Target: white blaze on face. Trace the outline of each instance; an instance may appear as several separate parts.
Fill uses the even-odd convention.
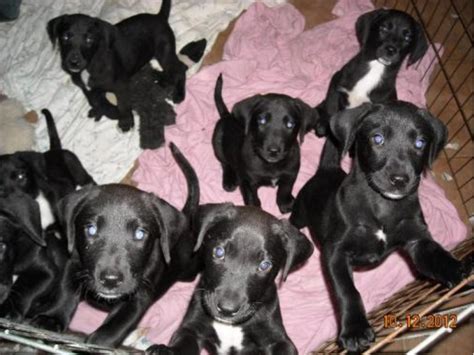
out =
[[[218,353],[222,355],[228,354],[233,347],[236,352],[242,350],[244,335],[242,331],[241,327],[214,321],[213,323],[213,327],[215,331],[220,342],[220,346],[217,347]]]
[[[376,60],[369,62],[369,70],[354,86],[350,91],[344,88],[340,91],[347,93],[348,97],[349,106],[346,108],[352,108],[357,107],[366,102],[370,102],[369,95],[372,90],[377,87],[381,80],[384,72],[385,66]]]

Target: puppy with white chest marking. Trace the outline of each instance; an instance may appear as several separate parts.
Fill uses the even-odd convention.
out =
[[[316,111],[312,109],[303,101],[285,95],[277,94],[256,95],[235,104],[230,114],[222,98],[222,76],[218,77],[215,90],[215,103],[221,118],[216,125],[213,136],[213,146],[214,152],[223,169],[223,188],[227,191],[233,191],[239,186],[246,205],[261,206],[257,191],[260,186],[278,186],[277,197],[277,204],[282,213],[290,212],[293,204],[292,189],[300,168],[300,152],[298,140],[302,143],[306,133],[314,125],[316,118]]]
[[[168,346],[156,345],[147,350],[153,354],[199,354],[203,348],[212,354],[296,354],[297,350],[285,331],[282,321],[275,280],[280,270],[284,281],[288,273],[307,260],[313,252],[313,247],[310,241],[286,220],[280,220],[257,208],[250,206],[238,207],[231,204],[208,204],[200,207],[196,220],[198,238],[196,247],[204,261],[204,268],[183,321],[173,336]]]
[[[175,146],[171,145],[172,154],[186,176],[188,187],[188,197],[182,212],[157,196],[127,185],[113,184],[89,187],[68,195],[59,204],[57,210],[61,224],[66,231],[70,258],[62,276],[59,296],[48,312],[43,312],[42,318],[62,319],[68,325],[80,300],[84,299],[90,303],[110,312],[100,327],[87,337],[86,342],[113,347],[118,346],[137,325],[149,307],[177,280],[186,281],[192,280],[199,270],[200,261],[194,257],[193,249],[196,242],[189,228],[191,217],[197,208],[199,201],[199,187],[196,174],[188,162]]]
[[[83,186],[96,184],[84,168],[76,155],[68,150],[62,149],[60,140],[51,113],[46,109],[42,111],[46,119],[50,141],[50,149],[44,153],[29,151],[18,152],[0,156],[0,196],[5,196],[17,191],[27,194],[38,203],[40,209],[41,223],[43,230],[55,223],[52,207],[64,196]]]
[[[424,170],[430,166],[443,147],[447,136],[447,130],[443,123],[426,111],[406,102],[397,101],[386,105],[364,104],[356,108],[343,111],[331,118],[330,125],[332,133],[342,148],[343,154],[353,148],[354,156],[351,171],[347,174],[339,167],[339,153],[333,145],[325,145],[321,163],[314,177],[310,179],[298,194],[290,220],[298,229],[308,226],[315,242],[320,246],[323,267],[333,293],[340,320],[339,341],[348,351],[360,352],[374,340],[374,333],[366,318],[363,304],[352,278],[352,270],[356,267],[373,266],[383,261],[391,252],[398,250],[407,255],[420,274],[452,287],[468,275],[470,266],[457,260],[432,239],[421,210],[417,189]]]

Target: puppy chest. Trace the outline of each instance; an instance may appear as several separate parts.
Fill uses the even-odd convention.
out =
[[[360,225],[352,229],[351,236],[348,241],[349,242],[348,249],[353,265],[365,265],[379,262],[383,258],[384,258],[389,249],[389,241],[385,232],[382,228],[372,228]]]
[[[357,82],[351,90],[344,88],[339,89],[347,94],[347,99],[349,104],[348,108],[353,108],[361,105],[366,102],[370,102],[369,93],[379,85],[382,80],[382,77],[384,73],[385,66],[376,60],[369,62],[369,69],[367,73]]]
[[[244,334],[241,327],[225,324],[218,322],[213,322],[213,327],[219,340],[219,344],[216,344],[218,354],[223,355],[228,355],[233,351],[237,352],[243,349]]]
[[[55,222],[55,220],[51,205],[50,204],[42,192],[41,191],[36,199],[36,201],[39,206],[41,222],[42,229],[44,229]]]

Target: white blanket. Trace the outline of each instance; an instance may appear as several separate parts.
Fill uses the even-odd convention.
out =
[[[125,134],[120,132],[117,127],[117,122],[104,118],[98,123],[87,117],[89,106],[82,92],[71,81],[68,75],[61,69],[59,53],[53,49],[46,32],[46,25],[49,20],[62,14],[71,13],[83,13],[101,18],[114,23],[132,15],[143,12],[157,13],[161,6],[161,0],[23,0],[19,17],[16,21],[0,24],[0,92],[17,99],[30,109],[38,110],[48,107],[54,115],[59,133],[64,146],[77,154],[86,168],[98,183],[118,182],[124,177],[141,151],[138,140],[138,119],[134,130]],[[191,41],[206,38],[208,42],[206,50],[210,50],[219,32],[226,28],[229,22],[252,3],[252,0],[173,0],[171,9],[170,22],[176,36],[178,50]],[[37,150],[43,151],[48,149],[48,137],[44,120],[40,119],[36,128]],[[283,0],[264,0],[267,4],[272,5],[285,2]],[[188,74],[197,69],[197,64]]]

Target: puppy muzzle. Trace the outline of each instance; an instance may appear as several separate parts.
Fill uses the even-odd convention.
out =
[[[253,316],[256,310],[255,306],[242,299],[233,297],[221,297],[212,292],[205,292],[205,293],[202,299],[204,308],[205,308],[209,315],[218,321],[227,324],[239,324],[245,322]]]
[[[66,60],[66,70],[72,73],[78,73],[85,69],[87,63],[81,55],[77,53],[73,53],[69,55],[68,56]]]

